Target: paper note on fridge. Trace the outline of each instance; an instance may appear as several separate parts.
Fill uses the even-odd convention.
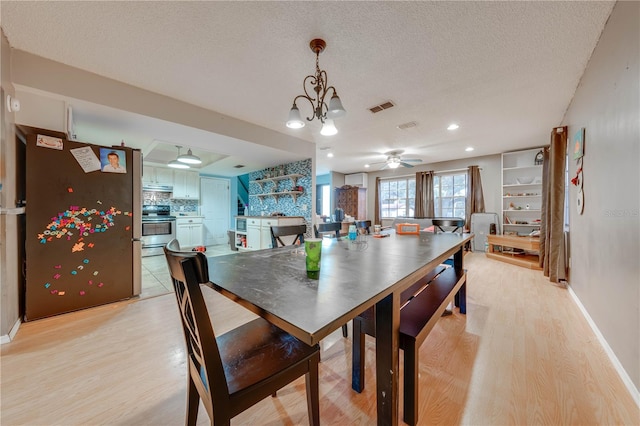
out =
[[[70,151],[82,168],[86,174],[93,171],[97,171],[101,169],[101,164],[99,159],[90,147],[86,147],[71,149]]]
[[[37,136],[36,143],[37,146],[59,150],[63,150],[63,144],[62,139],[38,134]]]

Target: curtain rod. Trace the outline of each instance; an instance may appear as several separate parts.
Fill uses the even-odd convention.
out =
[[[434,171],[434,174],[440,174],[457,172],[468,171],[468,168],[461,168],[459,169],[454,169],[438,171]],[[415,172],[414,174],[404,175],[389,177],[380,177],[381,180],[385,180],[394,179],[400,178],[415,177]],[[481,168],[479,168],[479,170],[484,170]]]

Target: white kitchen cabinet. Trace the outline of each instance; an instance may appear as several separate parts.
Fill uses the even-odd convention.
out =
[[[197,171],[179,170],[175,170],[173,173],[173,194],[172,198],[193,199],[199,199],[199,174]]]
[[[143,184],[158,185],[169,186],[173,186],[173,170],[168,168],[152,166],[143,166],[143,173],[142,180]]]
[[[268,219],[263,219],[261,222],[261,249],[272,248],[272,241],[270,227],[278,225],[278,218],[270,218]]]
[[[248,225],[247,228],[246,240],[247,242],[247,250],[259,250],[261,247],[261,228],[258,226],[252,226]]]
[[[181,247],[189,248],[204,245],[204,233],[203,218],[200,216],[190,216],[188,217],[180,217],[176,219],[176,237],[179,242]]]
[[[300,217],[247,217],[246,246],[246,250],[255,250],[272,248],[271,227],[272,226],[299,225],[304,223],[304,219]],[[283,241],[287,244],[291,243],[295,237],[282,237]]]

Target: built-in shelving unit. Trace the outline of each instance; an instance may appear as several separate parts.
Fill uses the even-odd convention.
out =
[[[543,148],[535,148],[502,154],[502,212],[503,234],[514,233],[520,235],[527,235],[534,231],[539,230],[540,225],[542,194],[542,165],[537,156]]]
[[[253,197],[257,197],[261,200],[261,202],[264,197],[274,197],[276,201],[277,204],[279,197],[284,196],[292,196],[294,200],[294,204],[296,202],[297,198],[297,196],[303,194],[303,192],[301,191],[284,191],[282,192],[278,192],[266,193],[262,194],[250,195]]]
[[[304,193],[303,191],[292,190],[274,191],[277,187],[279,182],[283,180],[290,180],[292,184],[292,187],[296,187],[297,183],[297,179],[304,177],[302,174],[291,174],[259,179],[249,182],[252,183],[259,184],[261,190],[265,190],[266,184],[272,184],[272,191],[270,192],[259,194],[252,194],[251,197],[258,197],[262,201],[266,197],[274,197],[276,204],[281,196],[291,196],[295,203],[298,196]]]

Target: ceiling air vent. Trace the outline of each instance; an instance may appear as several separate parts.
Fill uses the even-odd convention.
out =
[[[397,128],[403,130],[417,126],[417,124],[415,121],[411,121],[411,122],[404,123],[397,126]]]
[[[395,105],[392,101],[388,101],[370,108],[369,109],[372,113],[376,113],[386,109],[388,109],[395,106]]]

